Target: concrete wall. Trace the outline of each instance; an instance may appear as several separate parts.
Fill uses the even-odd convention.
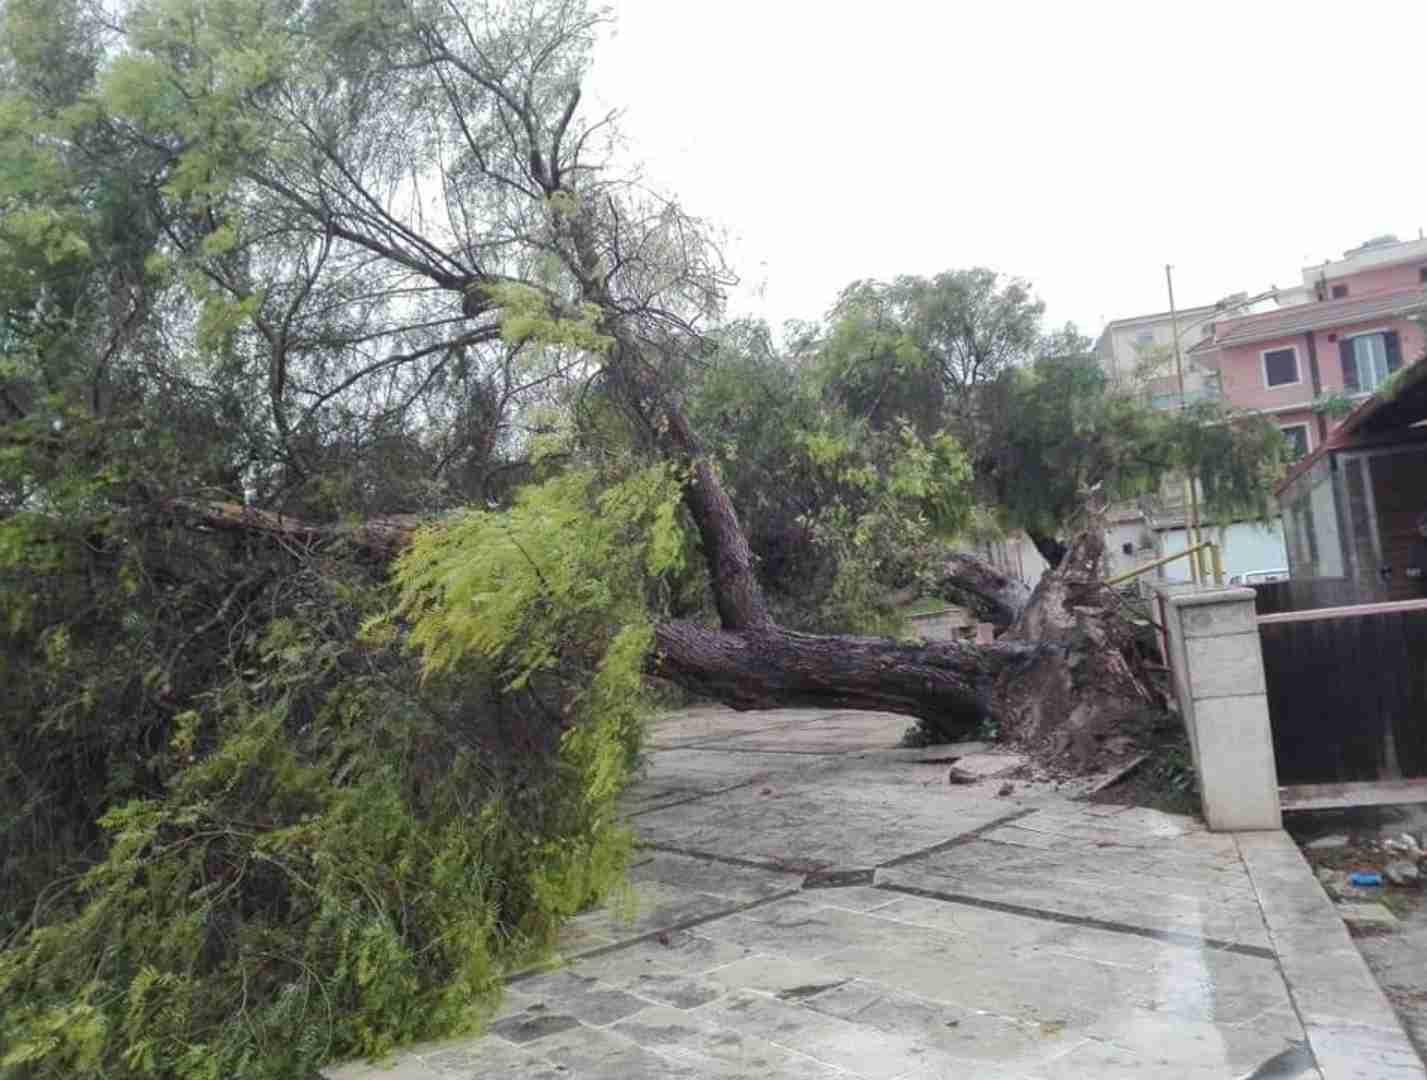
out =
[[[1175,691],[1193,750],[1205,820],[1214,831],[1243,831],[1282,828],[1263,662],[1252,589],[1181,586],[1162,587]]]
[[[1406,367],[1422,356],[1424,351],[1424,336],[1421,326],[1417,322],[1401,319],[1380,319],[1346,325],[1331,331],[1319,331],[1315,336],[1320,368],[1325,390],[1330,388],[1341,389],[1344,383],[1340,349],[1338,342],[1341,338],[1363,333],[1390,330],[1396,331],[1400,338],[1402,364]]]
[[[1419,262],[1364,270],[1341,275],[1327,275],[1330,298],[1333,286],[1346,285],[1348,289],[1347,298],[1351,299],[1382,292],[1415,287],[1421,285]]]
[[[1413,275],[1411,282],[1415,284],[1417,269],[1427,264],[1427,239],[1418,238],[1395,242],[1366,244],[1345,252],[1342,258],[1303,268],[1302,280],[1305,287],[1310,289],[1321,277],[1333,282],[1357,278],[1384,270],[1395,271],[1394,280],[1405,270]]]
[[[983,560],[1007,576],[1021,580],[1032,589],[1037,585],[1041,576],[1050,568],[1025,533],[1012,532],[1003,539],[976,544],[962,543],[954,545],[954,550]]]
[[[1167,312],[1159,316],[1107,325],[1095,347],[1103,367],[1113,381],[1130,380],[1135,374],[1143,349],[1150,347],[1172,350],[1174,339],[1173,321]],[[1182,353],[1208,334],[1208,321],[1217,313],[1213,307],[1198,307],[1179,311],[1180,343]],[[1186,390],[1197,389],[1202,382],[1203,375],[1186,359]]]
[[[1226,402],[1238,408],[1276,411],[1279,423],[1300,422],[1308,414],[1305,410],[1314,398],[1305,335],[1297,335],[1221,349],[1219,355],[1221,386]],[[1361,333],[1388,330],[1396,331],[1400,338],[1402,362],[1405,367],[1422,356],[1426,343],[1421,326],[1409,320],[1388,318],[1352,323],[1314,333],[1314,340],[1323,392],[1344,389],[1339,339]],[[1263,352],[1292,347],[1297,351],[1299,363],[1300,382],[1270,388],[1265,383],[1262,360]],[[1304,411],[1288,413],[1293,406],[1302,406]]]
[[[950,607],[943,611],[909,617],[907,622],[913,633],[927,642],[961,640],[964,636],[964,631],[973,625],[966,612],[958,607]]]
[[[1275,339],[1234,347],[1223,347],[1220,352],[1221,389],[1227,402],[1236,407],[1257,410],[1280,409],[1296,405],[1307,406],[1314,398],[1305,340],[1301,334],[1285,338]],[[1262,358],[1263,353],[1288,348],[1294,349],[1298,360],[1299,382],[1269,388],[1265,382]],[[1341,386],[1341,371],[1335,366],[1336,386]],[[1324,358],[1320,349],[1319,358],[1321,372]]]
[[[1267,526],[1249,522],[1237,522],[1224,527],[1201,526],[1202,539],[1214,541],[1220,545],[1225,580],[1234,575],[1288,567],[1287,554],[1281,523],[1276,520]],[[1163,553],[1167,555],[1185,551],[1187,544],[1187,529],[1175,528],[1160,532]],[[1166,565],[1161,576],[1170,583],[1186,583],[1192,580],[1189,560],[1185,559]]]

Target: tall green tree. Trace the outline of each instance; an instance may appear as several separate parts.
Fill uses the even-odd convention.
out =
[[[1180,411],[1156,411],[1133,388],[1111,385],[1096,357],[1087,348],[1069,352],[1049,351],[1024,368],[1007,373],[988,394],[977,460],[981,489],[1008,527],[1024,529],[1053,567],[1064,555],[1069,532],[1091,493],[1112,503],[1157,497],[1166,479],[1188,472],[1201,478],[1207,514],[1220,520],[1263,519],[1270,515],[1272,483],[1284,463],[1282,440],[1274,425],[1261,416],[1237,415],[1211,403]]]
[[[827,317],[827,327],[818,344],[819,363],[828,389],[855,415],[864,416],[877,427],[903,420],[911,421],[924,433],[951,427],[962,438],[972,428],[981,390],[1007,371],[1032,359],[1040,342],[1043,304],[1033,296],[1027,283],[983,268],[944,272],[931,278],[903,275],[890,282],[858,281],[844,289]]]
[[[933,278],[899,278],[889,286],[858,281],[844,290],[815,346],[825,396],[880,427],[908,421],[923,432],[946,431],[964,447],[973,467],[976,500],[1003,529],[1025,530],[1052,567],[1059,564],[1091,494],[1113,502],[1153,496],[1167,477],[1186,470],[1202,479],[1207,513],[1222,520],[1268,516],[1271,479],[1281,465],[1281,445],[1273,426],[1261,417],[1240,416],[1211,403],[1180,412],[1155,411],[1133,385],[1112,385],[1093,353],[1090,341],[1071,324],[1048,332],[1041,323],[1043,306],[1020,280],[1003,281],[986,269],[943,273]]]

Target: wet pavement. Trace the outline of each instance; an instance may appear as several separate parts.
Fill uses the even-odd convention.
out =
[[[648,776],[627,794],[628,814],[644,845],[631,874],[634,896],[573,920],[562,939],[562,968],[513,978],[501,1008],[483,1036],[405,1051],[386,1062],[330,1069],[331,1080],[449,1080],[453,1078],[799,1077],[886,1080],[1076,1078],[1427,1077],[1336,918],[1296,849],[1284,834],[1215,835],[1190,818],[1075,801],[1094,780],[1058,786],[1015,778],[1021,759],[974,743],[914,750],[896,748],[905,717],[807,710],[741,714],[700,708],[666,717],[654,726]]]

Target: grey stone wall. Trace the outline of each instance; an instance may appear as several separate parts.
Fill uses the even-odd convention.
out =
[[[926,641],[945,641],[960,640],[973,625],[966,612],[959,607],[950,607],[942,611],[911,617],[907,620],[912,632]]]

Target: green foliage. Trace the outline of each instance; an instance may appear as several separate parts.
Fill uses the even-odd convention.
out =
[[[477,1022],[495,999],[501,972],[548,948],[560,920],[618,886],[629,851],[629,834],[613,820],[613,801],[637,752],[642,696],[639,671],[649,638],[637,628],[611,635],[594,679],[565,692],[589,723],[574,727],[545,716],[533,692],[507,689],[483,661],[422,668],[388,618],[388,590],[339,562],[304,566],[270,555],[232,589],[232,606],[200,578],[162,619],[145,578],[165,567],[154,550],[110,566],[111,589],[81,609],[66,607],[60,570],[34,583],[41,598],[6,613],[22,624],[4,649],[7,683],[21,694],[4,708],[6,894],[10,923],[0,964],[0,1076],[287,1077],[335,1057],[378,1054],[401,1042],[458,1031]],[[495,655],[520,654],[523,642],[477,631]],[[92,789],[88,803],[60,803],[55,798],[71,784]],[[47,561],[64,566],[79,557],[55,538]],[[571,674],[547,672],[542,691],[554,693]]]
[[[996,437],[985,444],[979,480],[1007,526],[1052,536],[1064,531],[1092,491],[1113,503],[1153,495],[1167,477],[1183,471],[1200,477],[1207,515],[1220,520],[1263,518],[1271,513],[1271,494],[1284,458],[1283,440],[1276,427],[1262,417],[1235,415],[1210,402],[1179,411],[1153,410],[1130,390],[1111,385],[1094,357],[1083,352],[1040,357],[1030,367],[1007,374],[988,398],[987,427]]]
[[[1272,492],[1289,458],[1290,445],[1270,418],[1257,414],[1238,414],[1211,403],[1203,403],[1168,417],[1164,441],[1171,451],[1171,465],[1198,478],[1202,488],[1204,509],[1208,519],[1226,522],[1237,520],[1267,520],[1278,511]]]
[[[964,529],[971,518],[970,465],[956,441],[940,430],[921,435],[912,423],[895,418],[880,426],[848,412],[840,395],[829,392],[826,371],[813,365],[795,365],[777,354],[760,326],[734,326],[722,336],[694,385],[689,411],[717,460],[759,563],[760,576],[782,623],[801,629],[840,632],[895,633],[902,625],[893,590],[916,585],[927,572],[927,554],[936,540]]]
[[[428,671],[446,671],[467,656],[481,656],[511,689],[518,689],[570,659],[563,651],[576,641],[589,653],[591,667],[637,659],[619,635],[643,632],[659,580],[683,568],[683,536],[677,516],[680,483],[672,468],[657,464],[603,487],[593,471],[572,469],[542,484],[521,489],[511,510],[503,512],[468,511],[436,528],[424,530],[398,564],[396,578],[402,590],[401,613],[412,621],[411,642],[421,650]]]
[[[948,272],[932,278],[900,277],[890,284],[858,281],[843,291],[823,333],[808,334],[804,343],[823,398],[882,430],[908,422],[925,437],[943,430],[958,440],[973,468],[972,492],[981,512],[968,517],[963,531],[1022,529],[1052,538],[1069,530],[1091,491],[1113,502],[1154,495],[1164,478],[1182,469],[1200,475],[1211,514],[1223,519],[1267,515],[1272,484],[1282,466],[1282,441],[1263,418],[1237,417],[1208,405],[1178,414],[1156,412],[1128,388],[1112,386],[1091,352],[1090,342],[1071,325],[1046,333],[1041,327],[1042,308],[1025,283],[983,270]],[[1167,352],[1154,346],[1141,357],[1147,375],[1162,365]]]
[[[505,283],[486,287],[481,292],[501,310],[501,337],[510,344],[519,345],[533,340],[547,347],[562,346],[597,354],[607,350],[614,340],[599,331],[599,311],[592,305],[583,305],[575,317],[560,317],[552,311],[546,295],[532,286],[517,283]]]
[[[1340,390],[1325,392],[1317,396],[1312,403],[1312,409],[1315,415],[1321,415],[1333,420],[1339,420],[1353,410],[1355,402],[1349,395]]]
[[[412,17],[443,33],[462,12],[429,5],[142,0],[112,14],[75,0],[11,0],[0,14],[0,686],[0,1077],[219,1078],[308,1076],[319,1063],[459,1030],[481,1020],[508,968],[540,957],[564,918],[618,888],[631,845],[613,803],[638,759],[651,622],[688,555],[671,472],[559,474],[569,448],[525,465],[520,408],[537,428],[572,368],[596,363],[608,340],[598,313],[573,301],[560,259],[527,238],[554,227],[543,205],[521,212],[472,162],[454,162],[447,198],[471,242],[393,218],[407,184],[449,146],[432,115],[443,83],[418,63]],[[436,574],[443,553],[467,559],[462,537],[510,539],[470,576],[437,576],[399,598],[362,548],[211,522],[215,499],[330,523],[372,515],[501,503],[522,481],[554,476],[507,516],[487,510],[423,538],[408,566]],[[586,63],[589,29],[553,36],[585,16],[568,3],[522,22],[502,4],[469,12],[497,59],[533,68],[559,110]],[[505,166],[528,167],[529,153],[488,148],[510,130],[484,99],[464,102],[460,125]],[[471,602],[439,632],[422,603],[449,588]],[[503,588],[533,557],[563,594]],[[413,649],[398,602],[441,648]],[[460,267],[479,267],[501,286],[464,285]],[[558,526],[578,540],[557,550],[544,530]]]
[[[903,275],[890,282],[856,281],[841,293],[817,346],[817,367],[826,393],[840,401],[850,413],[883,428],[905,419],[924,435],[949,426],[965,442],[966,423],[978,407],[978,389],[1032,358],[1040,341],[1040,319],[1045,306],[1033,297],[1026,281],[1005,278],[985,268],[944,272],[931,278]]]

